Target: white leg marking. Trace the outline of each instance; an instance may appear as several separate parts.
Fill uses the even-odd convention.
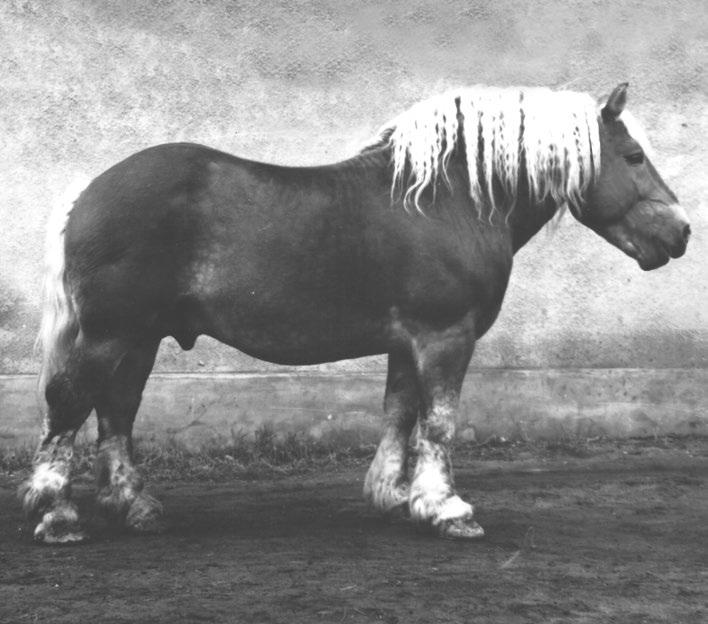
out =
[[[436,520],[441,521],[461,519],[468,519],[473,517],[473,506],[470,504],[464,501],[457,495],[453,495],[445,500],[445,502],[439,507]]]
[[[87,538],[81,529],[79,523],[79,516],[76,508],[71,502],[62,502],[50,511],[44,514],[41,521],[34,530],[34,539],[39,542],[50,544],[60,544],[81,542]]]
[[[30,489],[49,495],[56,495],[68,486],[68,479],[66,475],[57,470],[56,464],[49,462],[42,462],[35,467],[29,485]]]
[[[23,509],[28,517],[51,508],[56,502],[64,497],[69,485],[68,472],[68,465],[64,462],[48,462],[37,463],[30,478],[21,486],[19,491],[23,504]]]
[[[30,518],[40,518],[34,530],[33,536],[36,541],[49,544],[82,542],[86,537],[80,526],[77,507],[68,498],[70,460],[58,460],[56,461],[41,461],[35,465],[32,475],[24,485],[23,498],[23,505],[26,515]]]
[[[420,522],[430,522],[435,523],[444,504],[453,495],[453,491],[445,462],[444,452],[440,445],[434,444],[422,438],[419,433],[418,445],[418,459],[410,495],[410,509],[412,518]]]
[[[103,508],[107,515],[120,522],[130,529],[143,532],[159,530],[162,526],[160,520],[163,513],[163,508],[160,502],[143,491],[143,482],[138,472],[134,467],[125,448],[124,441],[119,440],[115,443],[106,442],[99,451],[99,458],[104,470],[108,472],[108,481],[102,484],[97,495],[97,502]]]
[[[132,466],[128,466],[120,457],[110,454],[112,456],[102,459],[109,473],[109,480],[98,492],[98,502],[109,514],[121,516],[125,514],[133,501],[137,496],[141,488],[141,484],[138,476]]]
[[[379,446],[375,457],[367,473],[364,488],[364,494],[366,498],[374,508],[382,512],[387,513],[406,505],[408,501],[409,489],[406,479],[406,449],[396,437],[394,432],[387,430]]]
[[[418,440],[418,461],[410,495],[410,512],[413,519],[423,524],[428,524],[442,536],[451,538],[474,539],[484,535],[484,531],[473,519],[473,507],[456,494],[452,485],[452,478],[447,443],[427,440],[419,431]]]

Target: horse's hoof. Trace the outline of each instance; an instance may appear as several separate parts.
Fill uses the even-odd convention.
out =
[[[125,519],[125,525],[128,530],[140,533],[158,533],[163,532],[165,528],[165,524],[162,518],[163,512],[162,504],[155,498],[145,493],[141,493],[135,498],[130,507]]]
[[[484,530],[477,522],[470,518],[457,518],[443,521],[437,525],[437,531],[440,536],[449,539],[461,539],[470,540],[482,538],[485,534]]]
[[[86,541],[88,537],[81,527],[77,517],[75,513],[66,513],[63,511],[52,511],[45,514],[40,522],[34,530],[33,538],[35,542],[50,545],[68,545],[81,543]]]

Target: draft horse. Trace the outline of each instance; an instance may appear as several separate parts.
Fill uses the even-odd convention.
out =
[[[448,92],[417,104],[385,126],[373,142],[349,160],[318,167],[288,167],[245,160],[198,144],[163,144],[132,155],[95,178],[64,211],[55,214],[49,234],[45,305],[39,339],[43,352],[40,386],[47,401],[43,431],[32,474],[20,492],[37,541],[48,543],[81,541],[85,536],[69,488],[74,437],[93,409],[98,417],[97,502],[110,516],[133,530],[150,530],[159,520],[162,506],[146,492],[132,459],[133,422],[161,340],[172,335],[187,350],[202,333],[271,363],[303,365],[388,353],[384,435],[365,480],[365,497],[382,513],[403,507],[412,519],[447,537],[474,538],[484,535],[469,504],[456,494],[450,456],[460,389],[476,342],[492,325],[501,307],[515,252],[564,209],[650,271],[685,253],[690,229],[686,215],[649,160],[642,130],[624,109],[627,85],[622,83],[600,105],[587,94],[546,89],[471,87]],[[417,423],[417,461],[410,477],[407,468],[408,439]]]

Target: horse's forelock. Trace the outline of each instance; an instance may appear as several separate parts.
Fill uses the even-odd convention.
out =
[[[480,214],[485,203],[489,203],[492,212],[496,209],[492,187],[494,176],[501,182],[506,194],[505,203],[511,206],[516,195],[522,159],[525,159],[529,188],[537,201],[550,194],[559,205],[567,203],[579,208],[584,192],[600,165],[599,132],[594,100],[585,94],[539,88],[499,88],[477,87],[452,90],[416,104],[386,125],[382,132],[390,132],[389,144],[392,150],[394,172],[392,190],[402,189],[405,204],[421,209],[419,201],[426,188],[434,184],[439,174],[446,178],[446,165],[462,134],[465,144],[471,196]],[[462,115],[463,125],[459,124],[458,113]]]

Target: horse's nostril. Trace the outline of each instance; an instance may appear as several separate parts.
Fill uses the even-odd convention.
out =
[[[683,235],[684,241],[686,241],[687,242],[690,236],[691,232],[691,228],[689,224],[686,224],[683,230]]]

